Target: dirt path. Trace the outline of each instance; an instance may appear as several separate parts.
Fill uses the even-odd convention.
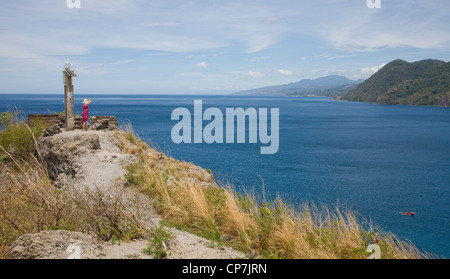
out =
[[[86,131],[76,130],[63,132],[44,139],[46,146],[49,146],[49,150],[43,151],[51,154],[68,154],[55,161],[55,169],[58,168],[61,173],[57,175],[55,182],[63,187],[73,187],[77,189],[88,188],[92,190],[98,189],[108,194],[113,194],[117,191],[123,191],[126,181],[124,177],[127,172],[125,167],[137,160],[135,156],[124,152],[114,131]],[[210,241],[186,232],[171,228],[174,237],[168,241],[168,258],[177,259],[212,259],[245,258],[244,254],[225,247],[217,247]],[[147,246],[149,239],[140,239],[131,242],[111,243],[104,243],[104,252],[102,258],[109,259],[128,259],[132,258],[149,259],[153,257],[142,252]],[[149,227],[158,226],[161,219],[152,206],[150,201],[144,194],[132,192],[129,197],[140,202],[140,214],[147,217]]]

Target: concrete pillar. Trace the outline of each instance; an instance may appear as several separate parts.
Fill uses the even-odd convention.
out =
[[[64,84],[65,98],[65,116],[66,130],[74,130],[75,123],[74,118],[74,92],[73,85],[71,84],[66,84],[65,86]]]
[[[63,72],[63,80],[65,96],[65,118],[66,130],[74,130],[75,125],[74,112],[74,91],[72,83],[72,77],[76,77],[78,76],[74,71],[70,70],[70,62],[66,60],[65,65],[65,69]]]

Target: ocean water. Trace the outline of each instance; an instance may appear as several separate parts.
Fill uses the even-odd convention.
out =
[[[220,181],[233,183],[239,191],[244,188],[260,191],[263,185],[266,192],[273,197],[278,195],[294,203],[309,201],[331,205],[343,205],[357,211],[366,219],[370,220],[380,228],[412,241],[419,248],[442,257],[450,258],[450,109],[437,107],[403,106],[392,106],[329,100],[325,98],[300,98],[241,96],[104,95],[75,96],[75,113],[82,115],[82,99],[89,98],[94,102],[89,107],[90,115],[116,115],[121,123],[130,122],[141,138],[177,159],[189,161],[211,170]],[[261,143],[251,144],[215,144],[176,144],[171,141],[171,129],[178,121],[171,121],[171,112],[178,107],[185,107],[193,113],[194,100],[203,100],[203,110],[212,107],[218,108],[225,114],[225,108],[279,108],[279,151],[274,155],[260,155]],[[4,111],[9,107],[17,107],[27,114],[60,112],[64,110],[63,95],[0,94],[0,111]],[[404,216],[401,211],[415,211],[415,216]]]

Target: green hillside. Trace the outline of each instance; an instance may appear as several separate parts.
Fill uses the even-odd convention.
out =
[[[371,77],[341,98],[343,100],[366,102],[373,102],[379,104],[427,105],[446,106],[450,106],[450,62],[429,59],[411,63],[401,60],[395,60],[386,65]]]

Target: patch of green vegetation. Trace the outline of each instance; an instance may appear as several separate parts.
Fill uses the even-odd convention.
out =
[[[166,226],[175,228],[179,230],[187,232],[198,236],[208,240],[212,241],[212,246],[217,247],[222,247],[225,243],[222,233],[219,226],[213,226],[211,229],[210,224],[206,224],[205,222],[200,222],[196,224],[183,224],[173,221],[163,221]]]
[[[172,238],[173,234],[167,230],[163,223],[159,225],[159,226],[154,229],[153,236],[150,240],[147,246],[142,252],[150,255],[154,255],[156,258],[160,259],[164,258],[168,255],[166,242]]]
[[[450,106],[450,62],[429,59],[411,63],[401,60],[396,60],[389,63],[362,84],[341,98],[341,100],[372,102],[380,104],[424,105]]]
[[[135,144],[136,142],[136,138],[133,133],[134,132],[130,132],[128,133],[127,133],[125,137],[130,143]]]
[[[132,185],[139,185],[143,180],[139,170],[142,168],[142,165],[138,163],[134,163],[132,164],[131,164],[126,167],[127,173],[125,173],[124,178]]]
[[[46,128],[46,125],[44,123],[36,122],[29,126],[24,121],[19,118],[20,111],[7,111],[0,114],[0,144],[4,150],[13,155],[21,157],[26,158],[29,153],[33,151],[35,139],[41,135],[42,130]],[[3,151],[0,147],[0,154]]]
[[[18,110],[14,111],[8,110],[10,111],[7,111],[0,113],[0,129],[3,129],[9,126],[18,120],[19,111]]]

